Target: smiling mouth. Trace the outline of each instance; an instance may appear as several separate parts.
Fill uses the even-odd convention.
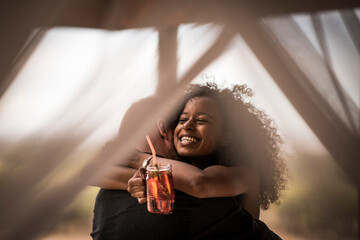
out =
[[[195,143],[199,142],[199,139],[194,137],[186,136],[182,136],[184,137],[180,137],[181,144],[182,143]]]

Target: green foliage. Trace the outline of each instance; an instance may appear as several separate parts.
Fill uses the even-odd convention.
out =
[[[93,208],[95,203],[95,199],[99,188],[93,187],[88,187],[82,191],[76,199],[66,210],[63,214],[59,222],[60,227],[66,226],[70,226],[85,227],[91,226],[91,222],[93,215]]]
[[[53,189],[59,187],[63,187],[73,175],[79,174],[79,170],[88,160],[93,158],[100,147],[96,146],[86,149],[80,149],[73,148],[79,143],[78,139],[67,138],[69,139],[52,139],[40,142],[38,139],[27,139],[29,140],[13,143],[8,143],[0,139],[0,195],[6,196],[1,199],[0,212],[6,216],[6,214],[12,214],[10,210],[17,205],[27,204],[28,207],[33,207],[49,194],[53,194]],[[98,188],[92,187],[88,187],[83,190],[64,212],[57,224],[58,229],[69,226],[89,229],[91,226],[92,213]]]
[[[289,161],[289,165],[292,177],[289,183],[289,189],[279,209],[279,213],[285,226],[289,231],[301,233],[309,233],[313,236],[322,239],[337,239],[341,240],[350,239],[356,239],[357,229],[357,191],[344,174],[335,161],[328,156],[313,156],[301,155]]]

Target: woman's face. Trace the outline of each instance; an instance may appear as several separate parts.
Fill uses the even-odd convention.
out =
[[[179,155],[185,157],[197,157],[210,155],[214,153],[218,146],[222,136],[222,121],[219,109],[215,101],[208,97],[200,96],[191,99],[187,102],[181,115],[180,116],[178,124],[174,131],[174,145]]]

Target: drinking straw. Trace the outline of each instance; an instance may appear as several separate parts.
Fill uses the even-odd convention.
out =
[[[147,135],[146,134],[146,138],[149,145],[150,146],[153,157],[153,163],[154,165],[158,164],[156,162],[156,152],[151,141],[150,137]]]

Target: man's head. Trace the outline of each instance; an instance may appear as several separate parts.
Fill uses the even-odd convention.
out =
[[[157,154],[170,158],[174,158],[176,155],[173,144],[173,129],[171,128],[168,119],[170,118],[161,117],[156,121],[156,125],[148,133],[144,133],[144,138],[136,147],[139,151],[144,152],[149,152],[151,151],[145,139],[145,135],[149,135],[152,142],[156,150]],[[156,96],[152,96],[140,100],[132,104],[128,110],[123,118],[118,134],[119,137],[124,138],[128,137],[131,133],[128,129],[137,129],[136,120],[140,119],[146,122],[148,109],[151,109],[159,105],[160,101],[160,98]]]

